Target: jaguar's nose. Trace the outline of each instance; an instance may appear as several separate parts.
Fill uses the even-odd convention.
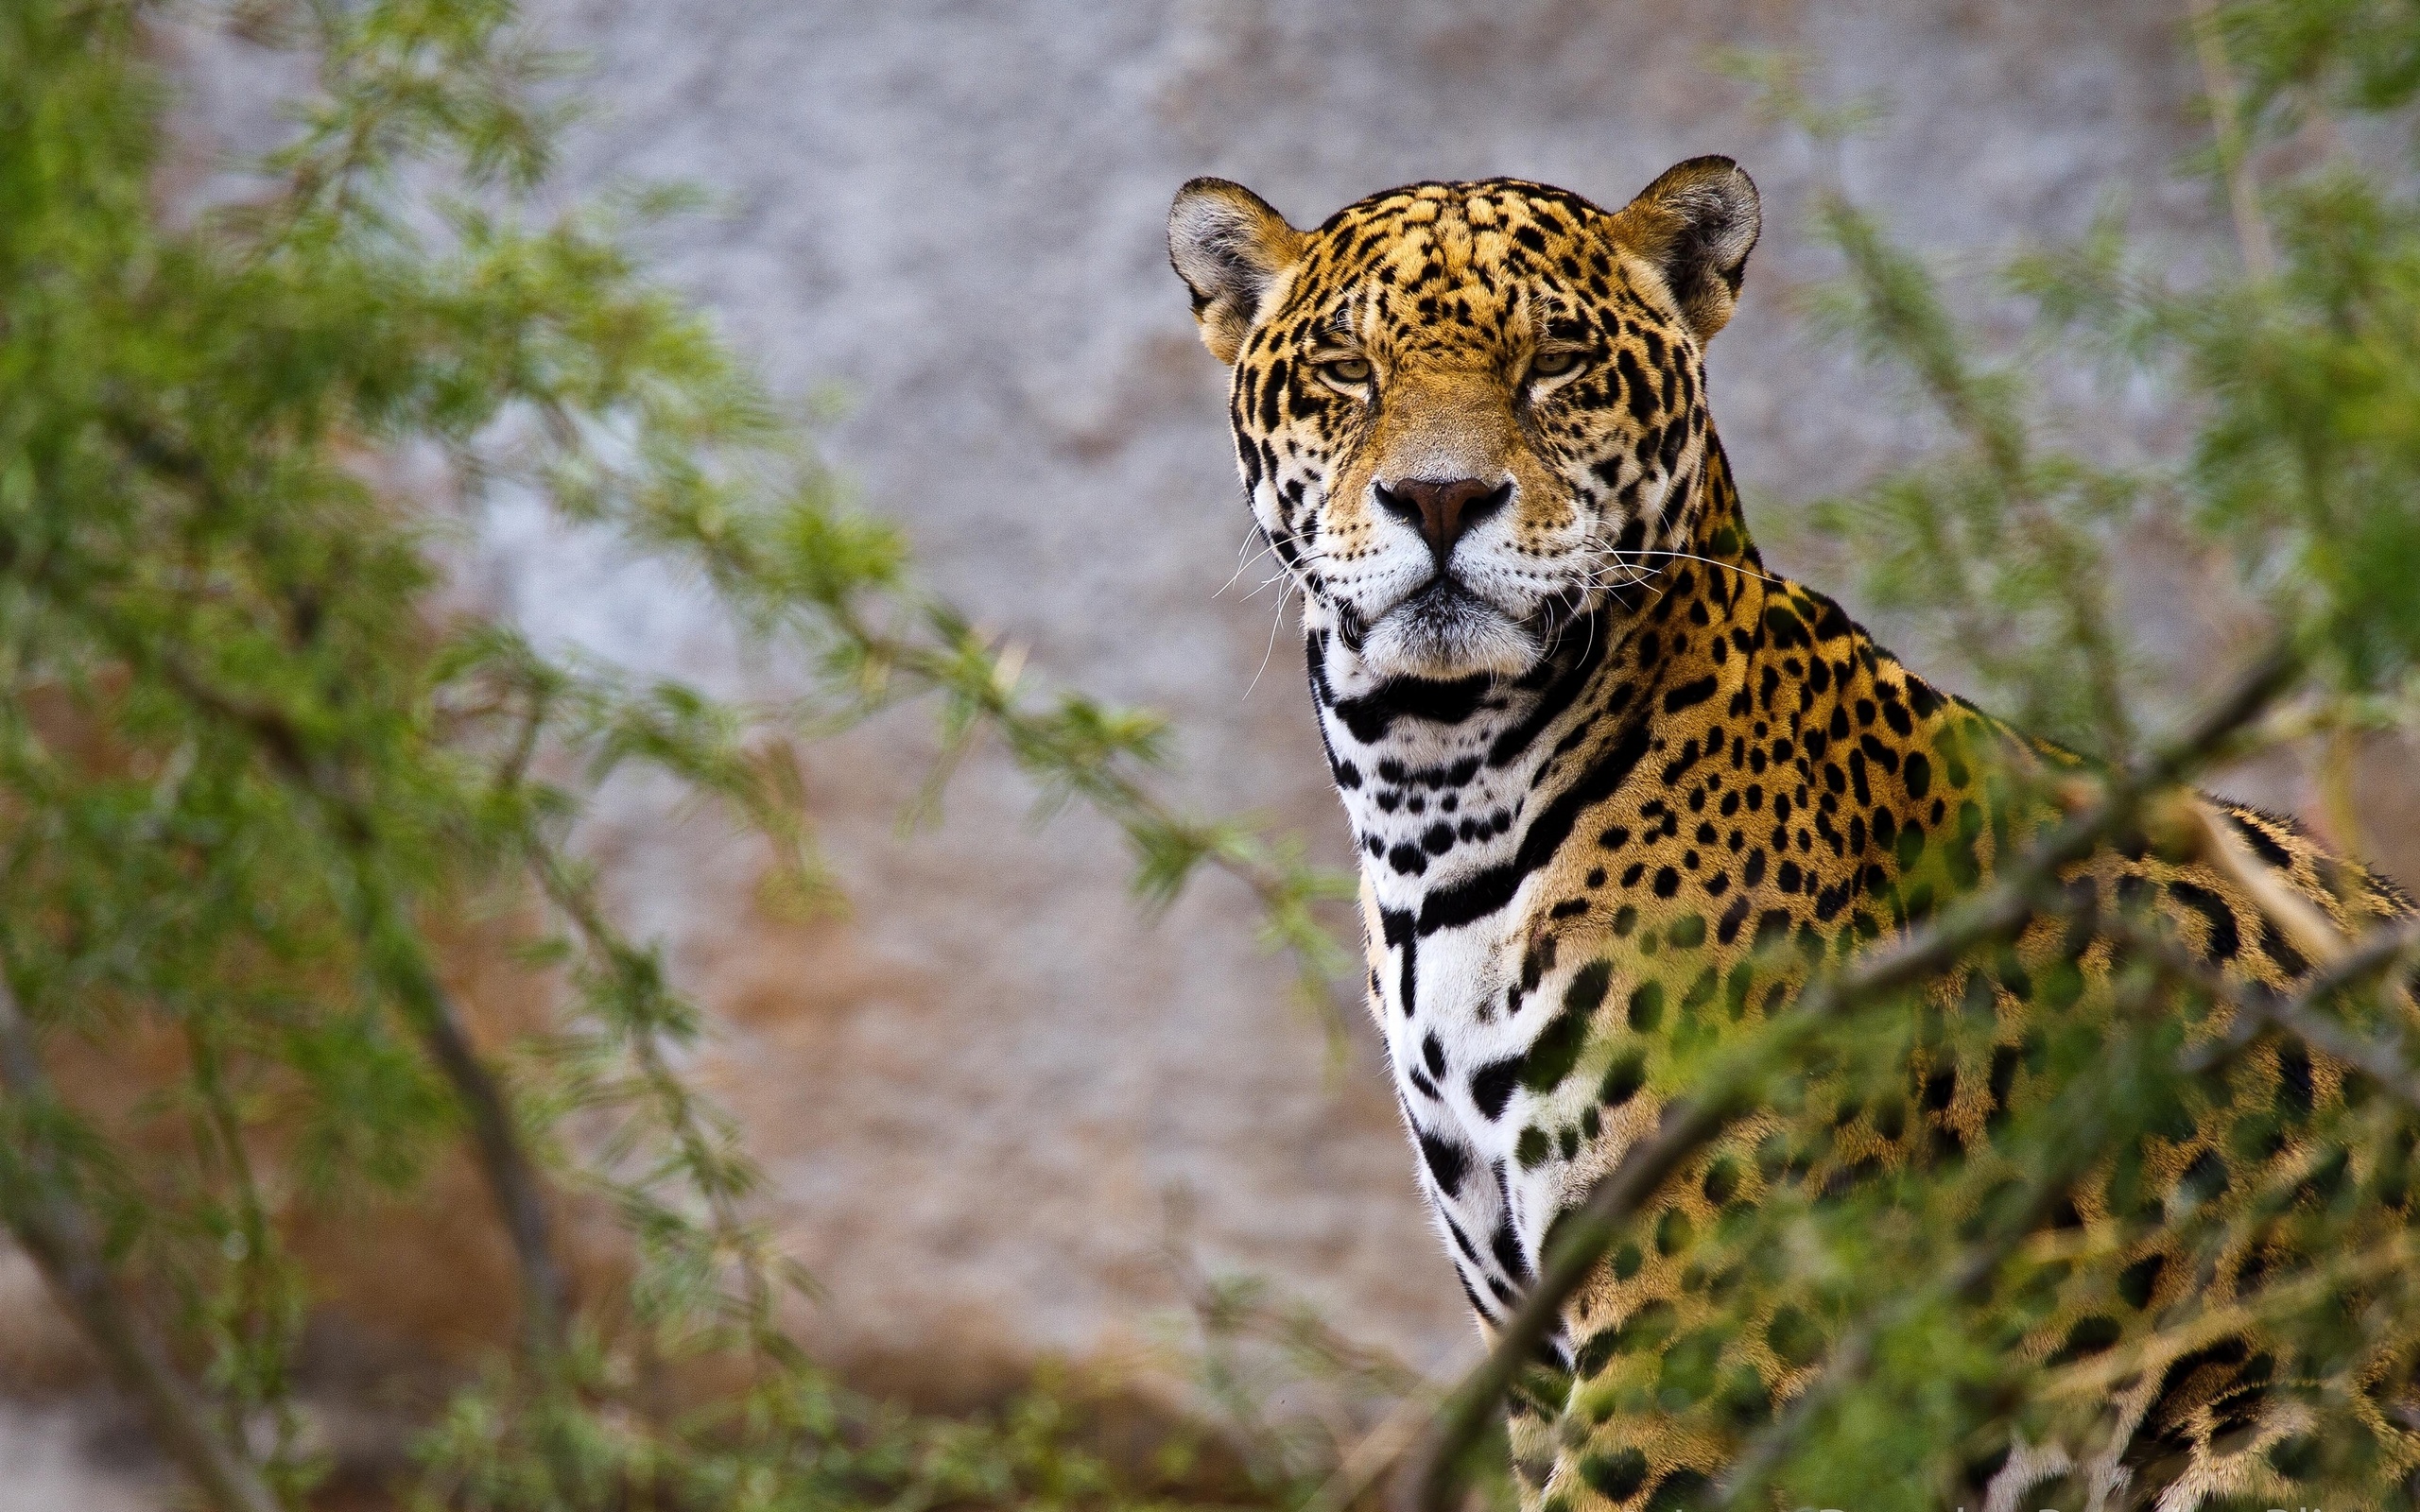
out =
[[[1438,564],[1443,567],[1460,538],[1471,525],[1502,508],[1511,499],[1512,485],[1509,479],[1493,485],[1475,478],[1446,480],[1403,479],[1392,485],[1376,484],[1374,490],[1379,507],[1421,529]]]

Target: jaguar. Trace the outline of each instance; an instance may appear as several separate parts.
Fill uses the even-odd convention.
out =
[[[1984,886],[2058,814],[2062,780],[2097,769],[2053,744],[2027,737],[1911,671],[1826,596],[1765,567],[1710,414],[1704,351],[1732,317],[1762,223],[1757,190],[1734,161],[1707,156],[1672,166],[1618,211],[1521,179],[1418,183],[1370,196],[1304,231],[1238,183],[1197,178],[1174,200],[1167,243],[1205,346],[1227,369],[1235,454],[1254,525],[1300,597],[1307,676],[1326,759],[1357,850],[1373,1014],[1440,1237],[1484,1332],[1505,1322],[1536,1275],[1554,1222],[1656,1129],[1709,1051],[1783,1011],[1818,964],[1855,960]],[[2193,795],[2199,847],[2126,829],[2058,874],[2076,909],[2044,911],[1988,962],[1943,973],[1928,1000],[1981,1032],[1908,1043],[1904,1096],[1859,1097],[1812,1063],[1780,1104],[1743,1114],[1659,1188],[1563,1309],[1541,1363],[1549,1385],[1511,1401],[1514,1473],[1529,1512],[1695,1506],[1715,1492],[1754,1435],[1822,1377],[1840,1325],[1784,1288],[1761,1297],[1717,1239],[1734,1214],[1949,1167],[1987,1173],[2007,1127],[2060,1091],[2042,1048],[2050,1030],[2117,1014],[2143,944],[2113,922],[2129,909],[2211,979],[2284,993],[2328,946],[2413,909],[2386,877],[2333,856],[2285,817]],[[2077,1256],[2022,1330],[2021,1351],[2094,1392],[2095,1433],[2006,1437],[1961,1463],[1965,1504],[2194,1507],[2297,1505],[2319,1443],[2358,1438],[2380,1486],[2420,1468],[2413,1350],[2401,1343],[2330,1365],[2224,1319],[2290,1261],[2256,1231],[2212,1255],[2184,1248],[2150,1214],[2230,1203],[2327,1174],[2379,1233],[2407,1223],[2409,1138],[2347,1153],[2308,1133],[2362,1095],[2361,1077],[2292,1039],[2265,1037],[2062,1195],[2039,1224]],[[2188,1042],[2224,1037],[2221,1012],[2180,1031]]]

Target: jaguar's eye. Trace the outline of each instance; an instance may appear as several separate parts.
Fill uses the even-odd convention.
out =
[[[1346,356],[1321,361],[1317,366],[1318,374],[1332,387],[1349,392],[1366,387],[1374,374],[1374,367],[1366,358]]]
[[[1581,365],[1582,355],[1579,351],[1565,349],[1549,351],[1538,353],[1531,362],[1529,375],[1533,379],[1559,377],[1573,371]]]

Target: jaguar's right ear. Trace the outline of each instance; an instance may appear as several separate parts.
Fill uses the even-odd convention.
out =
[[[1750,177],[1729,157],[1708,156],[1688,160],[1664,172],[1612,219],[1617,234],[1660,274],[1672,299],[1701,342],[1709,340],[1728,322],[1736,306],[1746,261],[1761,232],[1760,198]]]
[[[1191,291],[1193,309],[1204,343],[1222,364],[1234,364],[1271,285],[1301,255],[1307,238],[1256,195],[1237,183],[1214,178],[1197,178],[1184,184],[1176,198],[1169,216],[1168,242],[1170,264]]]

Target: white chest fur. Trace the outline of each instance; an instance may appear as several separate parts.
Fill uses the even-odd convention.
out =
[[[1492,1321],[1507,1316],[1534,1269],[1544,1230],[1562,1203],[1568,1172],[1554,1153],[1523,1166],[1516,1151],[1530,1093],[1518,1083],[1523,1057],[1551,1014],[1552,994],[1523,989],[1524,846],[1536,807],[1549,799],[1537,779],[1555,740],[1549,687],[1431,686],[1405,696],[1357,676],[1352,658],[1315,635],[1311,649],[1322,729],[1362,862],[1374,989],[1371,1005],[1382,1031],[1407,1126],[1420,1156],[1420,1178],[1474,1308]]]

